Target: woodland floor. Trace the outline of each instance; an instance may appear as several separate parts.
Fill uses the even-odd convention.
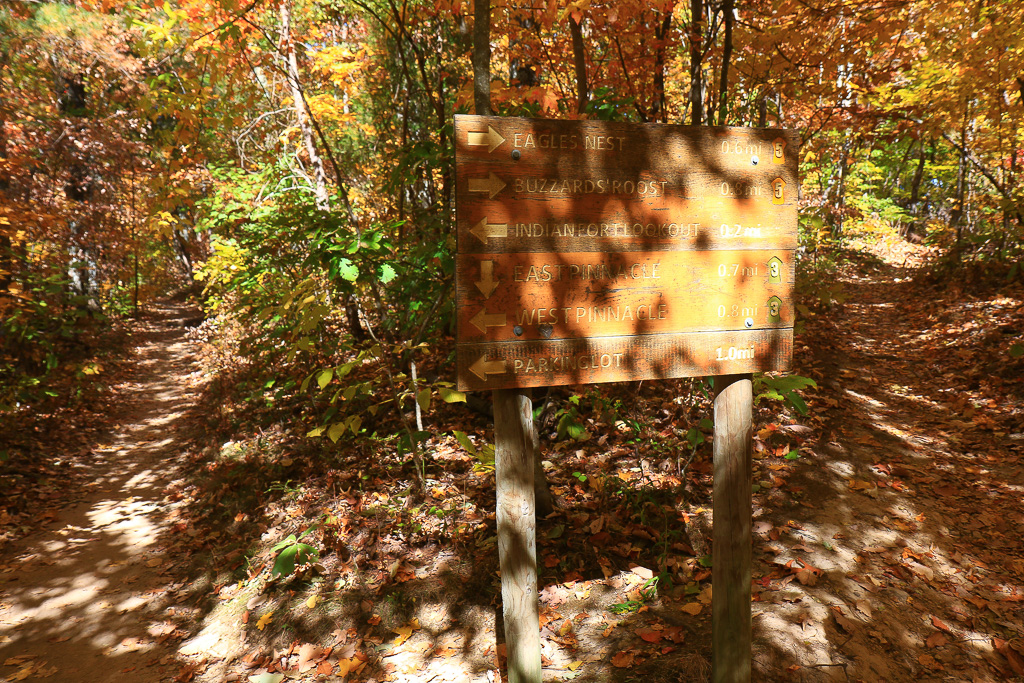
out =
[[[267,400],[231,401],[229,389],[245,384],[246,367],[213,378],[200,371],[212,350],[188,330],[200,314],[183,304],[154,304],[130,334],[134,352],[106,367],[112,387],[93,402],[48,416],[22,417],[7,443],[15,457],[2,473],[0,573],[0,676],[15,680],[182,682],[313,680],[496,683],[503,650],[493,513],[493,476],[449,436],[454,428],[486,440],[490,421],[456,403],[427,414],[432,432],[427,492],[420,500],[409,496],[410,468],[375,441],[319,443],[300,437],[308,428]],[[1024,331],[1024,288],[925,284],[918,268],[926,254],[911,246],[854,245],[842,270],[848,302],[814,316],[798,339],[794,371],[817,380],[820,388],[807,394],[810,416],[796,419],[764,401],[757,408],[754,514],[754,679],[764,681],[1024,681],[1024,374],[1006,350]],[[581,416],[592,438],[546,442],[545,456],[559,509],[538,526],[545,681],[707,681],[710,664],[710,444],[699,444],[688,470],[678,477],[679,435],[707,409],[686,381],[607,387],[596,395],[581,387]],[[291,577],[271,579],[274,543],[315,524],[307,540],[322,551],[318,563]]]

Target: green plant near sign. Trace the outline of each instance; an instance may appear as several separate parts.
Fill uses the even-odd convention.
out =
[[[475,446],[466,433],[459,431],[453,431],[453,434],[464,450],[479,461],[474,466],[474,471],[493,471],[495,460],[495,447],[491,444],[485,444],[479,447]]]
[[[298,536],[291,534],[272,548],[272,552],[278,553],[271,574],[272,578],[291,575],[297,567],[318,559],[320,553],[314,546],[301,542],[303,538],[310,534],[318,525],[312,525]]]
[[[755,375],[753,382],[754,404],[758,404],[763,400],[783,401],[794,408],[802,416],[808,415],[808,406],[799,393],[802,389],[818,387],[813,379],[798,375],[788,375],[780,377],[774,377],[767,375]]]

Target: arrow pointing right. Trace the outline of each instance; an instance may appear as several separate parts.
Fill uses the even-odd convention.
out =
[[[470,192],[481,192],[489,194],[489,198],[493,199],[500,191],[506,187],[506,183],[503,181],[492,172],[485,178],[470,178],[468,181],[468,188]]]
[[[482,356],[470,366],[469,370],[482,381],[487,381],[487,375],[498,374],[504,374],[506,371],[505,360],[486,361],[486,356]]]
[[[500,145],[506,141],[493,127],[489,126],[487,132],[468,131],[467,136],[467,144],[470,146],[487,146],[489,153],[494,151]]]

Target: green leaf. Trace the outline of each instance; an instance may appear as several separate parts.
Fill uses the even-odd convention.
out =
[[[272,571],[272,577],[283,576],[287,576],[294,572],[296,567],[318,557],[318,552],[314,547],[307,544],[294,541],[294,535],[292,535],[293,542],[279,552]]]
[[[380,271],[380,279],[382,283],[387,284],[396,277],[397,273],[393,267],[388,264],[382,264]]]
[[[1024,343],[1016,343],[1011,346],[1009,352],[1011,357],[1016,358],[1021,358],[1024,354]]]
[[[799,395],[794,392],[789,392],[785,395],[788,400],[798,412],[802,416],[806,416],[809,411],[808,407],[804,400]]]
[[[347,257],[340,260],[339,268],[339,272],[344,279],[353,282],[358,278],[359,272],[358,268]]]
[[[358,435],[360,427],[361,427],[362,419],[360,416],[356,415],[357,416],[351,416],[347,421],[347,425],[350,430],[354,435]]]
[[[323,389],[333,379],[334,371],[333,369],[329,369],[321,372],[317,377],[317,382],[320,389]]]
[[[447,388],[442,386],[438,388],[438,392],[443,401],[447,403],[462,402],[466,402],[467,398],[465,393]]]
[[[288,537],[278,543],[272,548],[272,552],[276,553],[292,545],[297,542],[297,538],[294,534],[290,534]]]
[[[795,460],[800,458],[799,452],[796,450],[792,450],[784,456],[784,459],[789,460]]]
[[[327,432],[327,435],[335,444],[339,438],[343,435],[347,427],[346,423],[340,422],[332,425]]]
[[[477,449],[469,439],[466,433],[457,430],[452,432],[458,442],[462,447],[465,450],[473,456],[477,456]]]
[[[429,387],[418,392],[416,399],[419,406],[422,411],[428,411],[430,406],[432,393]]]

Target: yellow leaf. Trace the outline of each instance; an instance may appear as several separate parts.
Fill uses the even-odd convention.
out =
[[[583,664],[582,660],[577,660],[567,665],[568,670],[574,671],[580,668]]]
[[[401,646],[411,635],[414,629],[410,626],[405,626],[397,629],[395,631],[398,635],[393,644],[396,646]]]
[[[681,607],[681,609],[691,615],[696,616],[702,611],[703,607],[700,603],[694,602],[693,603],[689,603]]]
[[[318,595],[311,595],[306,602],[307,608],[311,609],[315,608],[318,601]]]
[[[348,674],[358,661],[354,658],[351,659],[339,659],[335,673],[337,677],[344,678]]]
[[[268,624],[272,621],[272,613],[267,613],[260,617],[257,623],[257,629],[261,631],[265,629]]]

